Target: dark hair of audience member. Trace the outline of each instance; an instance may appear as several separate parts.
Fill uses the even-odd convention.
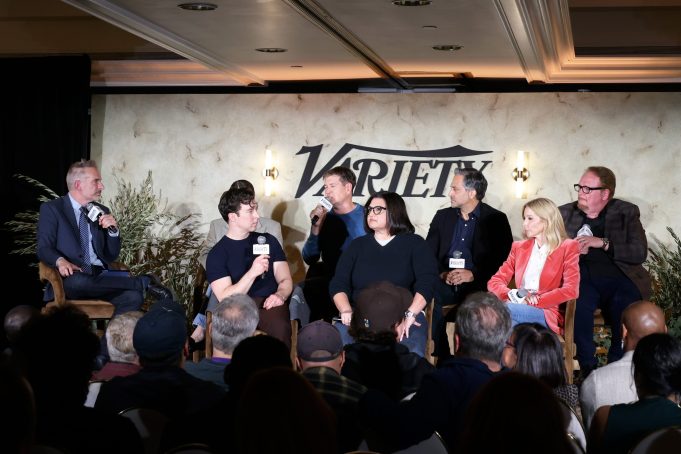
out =
[[[334,413],[321,396],[303,376],[289,368],[280,367],[258,372],[250,378],[243,391],[237,413],[237,438],[241,454],[335,454],[337,448],[336,435],[336,421]],[[268,426],[263,430],[264,422]]]
[[[513,333],[514,343],[517,357],[517,361],[514,370],[537,378],[551,388],[567,385],[567,378],[563,360],[563,349],[557,336],[549,329],[537,323],[522,323],[515,326]]]
[[[364,228],[366,232],[372,232],[367,223],[367,211],[374,199],[379,198],[385,201],[387,210],[386,215],[387,226],[391,235],[396,235],[404,233],[414,233],[415,229],[409,218],[404,200],[401,196],[393,192],[381,191],[370,196],[365,204]]]
[[[27,326],[17,345],[17,351],[20,355],[26,377],[33,388],[38,414],[43,407],[65,407],[82,406],[86,397],[93,364],[100,347],[99,339],[90,329],[90,321],[86,314],[73,305],[51,308],[47,314],[38,318]]]
[[[559,404],[550,388],[535,378],[515,372],[508,372],[495,377],[482,388],[470,404],[467,413],[460,446],[450,448],[457,453],[570,453],[574,452],[568,439],[563,413]]]
[[[654,396],[668,397],[673,394],[681,394],[681,340],[667,334],[655,333],[644,337],[640,340],[635,349],[632,360],[632,365],[634,372],[634,379],[639,398]]]
[[[5,316],[4,321],[4,330],[10,346],[16,343],[19,336],[24,326],[31,322],[35,319],[40,316],[40,311],[35,307],[28,305],[18,305],[9,310]]]
[[[8,359],[0,357],[0,402],[2,402],[2,410],[6,416],[2,421],[2,437],[0,437],[0,452],[7,453],[26,453],[31,452],[31,447],[33,442],[35,426],[35,410],[32,390],[29,384],[10,363]]]
[[[237,397],[243,390],[249,378],[255,373],[262,370],[274,367],[280,367],[293,368],[289,351],[285,344],[276,338],[266,335],[258,335],[244,339],[238,344],[234,350],[230,364],[227,365],[224,372],[224,377],[225,383],[229,386],[230,394]]]

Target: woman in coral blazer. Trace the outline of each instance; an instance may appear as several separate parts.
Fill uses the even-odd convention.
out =
[[[560,304],[578,297],[580,276],[579,265],[579,246],[577,241],[568,238],[559,210],[551,200],[538,197],[523,206],[523,233],[526,240],[514,242],[508,257],[493,277],[488,281],[488,290],[492,292],[501,300],[507,302],[512,317],[513,325],[525,322],[536,322],[544,325],[561,335],[564,322],[564,310],[560,310]],[[512,290],[507,286],[513,277],[518,289],[524,289],[529,293],[518,305],[513,302],[519,300],[508,293]]]

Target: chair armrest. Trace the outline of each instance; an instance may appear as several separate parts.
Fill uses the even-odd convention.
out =
[[[41,261],[39,264],[39,277],[42,282],[48,282],[51,286],[53,290],[55,303],[59,306],[64,304],[65,298],[65,293],[62,278],[57,269],[52,267]]]

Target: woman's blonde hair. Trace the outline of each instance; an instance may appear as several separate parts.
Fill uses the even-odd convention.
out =
[[[568,238],[562,217],[555,203],[549,199],[545,198],[537,198],[528,202],[523,206],[522,213],[523,219],[526,207],[530,209],[544,222],[544,235],[549,248],[549,252],[553,252],[563,241]]]

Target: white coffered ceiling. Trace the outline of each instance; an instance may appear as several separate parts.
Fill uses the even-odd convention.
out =
[[[474,80],[501,79],[524,81],[531,84],[646,83],[681,83],[681,0],[542,0],[434,0],[425,6],[395,6],[392,0],[208,0],[218,7],[213,11],[188,11],[177,7],[183,0],[32,0],[0,0],[0,56],[13,56],[86,53],[93,59],[92,85],[188,85],[261,86],[283,81],[376,80],[388,87],[403,90],[447,89]],[[458,51],[434,51],[436,45],[462,45]],[[261,53],[255,48],[285,48],[283,53]]]

